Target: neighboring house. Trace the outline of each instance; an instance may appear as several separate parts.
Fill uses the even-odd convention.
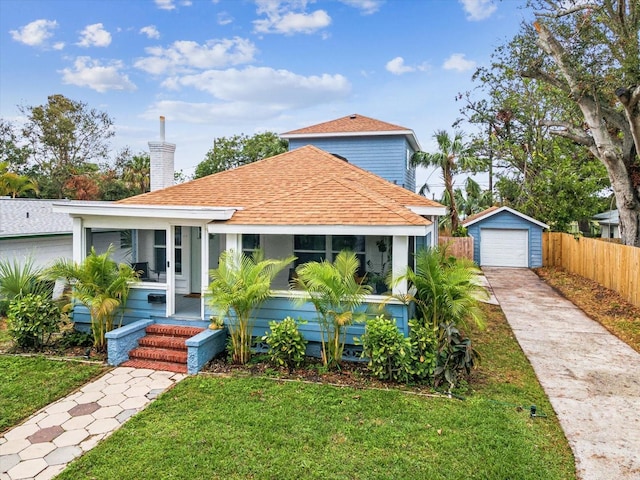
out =
[[[290,151],[309,144],[342,157],[351,163],[369,171],[389,181],[414,192],[416,186],[415,169],[411,164],[411,158],[415,152],[421,149],[413,130],[357,114],[353,114],[338,119],[283,133],[281,137],[288,140]]]
[[[536,268],[542,266],[542,231],[550,227],[543,223],[508,207],[500,207],[494,206],[484,211],[466,218],[461,224],[467,229],[469,235],[474,238],[474,261],[481,266],[520,267]]]
[[[46,267],[59,258],[71,259],[73,255],[72,240],[73,220],[68,214],[53,210],[53,204],[64,204],[66,200],[12,198],[8,197],[0,197],[0,259],[17,260],[22,261],[27,258],[31,258],[35,267]],[[126,250],[120,249],[121,243],[120,233],[106,230],[95,230],[92,242],[98,250],[104,250],[112,242],[116,248],[114,258],[119,261],[126,261]]]
[[[613,210],[609,210],[591,217],[600,225],[601,229],[601,238],[620,238],[619,219],[619,214],[617,209]]]
[[[21,261],[30,256],[35,266],[44,267],[56,259],[61,257],[72,258],[72,220],[68,214],[58,212],[54,213],[52,206],[54,202],[60,203],[60,200],[23,199],[19,198],[0,197],[0,259],[7,260],[17,259]]]
[[[312,260],[331,259],[339,251],[346,248],[355,251],[360,260],[362,274],[370,269],[380,271],[384,262],[395,277],[401,275],[411,262],[417,243],[432,245],[435,240],[438,217],[445,213],[445,206],[402,188],[313,146],[308,146],[234,169],[115,202],[60,202],[55,209],[73,216],[74,259],[81,262],[96,229],[121,230],[131,237],[131,262],[146,265],[150,273],[149,278],[133,287],[129,299],[123,324],[151,319],[160,323],[199,320],[204,327],[211,313],[201,295],[193,311],[184,299],[207,291],[209,269],[216,267],[222,250],[246,251],[262,248],[268,258],[282,258],[292,254],[298,257],[296,264]],[[291,300],[298,293],[288,290],[291,271],[282,272],[274,281],[275,296],[259,309],[255,335],[262,335],[268,328],[268,321],[281,319],[289,315],[310,320],[302,329],[309,341],[319,341],[319,330],[311,303],[297,308]],[[399,327],[408,335],[408,309],[403,303],[391,301],[385,307],[398,321]],[[74,319],[78,326],[88,328],[88,314],[77,311]],[[387,298],[382,295],[369,295],[367,303],[381,305]],[[347,342],[353,345],[353,335],[362,334],[362,325],[350,328]],[[389,246],[386,259],[377,248],[382,240]],[[406,293],[406,282],[400,282],[394,288],[394,293]]]

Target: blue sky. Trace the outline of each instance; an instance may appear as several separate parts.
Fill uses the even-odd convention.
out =
[[[460,103],[454,101],[457,94],[475,87],[470,78],[477,66],[488,65],[492,51],[514,35],[527,12],[521,9],[523,0],[197,0],[0,0],[0,117],[19,123],[21,119],[17,105],[45,105],[48,95],[59,93],[110,114],[117,127],[112,149],[129,146],[135,151],[147,150],[147,141],[159,139],[159,115],[166,116],[166,140],[176,144],[176,167],[189,175],[204,157],[215,137],[271,131],[280,133],[355,113],[412,128],[424,150],[434,151],[432,136],[436,129],[449,129],[459,114]],[[418,181],[424,181],[429,173],[420,171]]]

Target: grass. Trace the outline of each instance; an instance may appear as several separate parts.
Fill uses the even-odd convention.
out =
[[[31,357],[0,355],[0,432],[16,424],[41,408],[69,393],[87,381],[105,370],[105,366],[71,361],[59,361],[49,360],[43,357]]]
[[[617,293],[602,286],[596,282],[554,267],[547,267],[534,270],[547,283],[585,312],[589,317],[603,325],[609,331],[627,344],[640,354],[640,307],[635,306],[625,300]]]
[[[375,479],[401,478],[458,479],[575,479],[573,457],[553,412],[529,364],[514,338],[499,308],[486,306],[488,329],[475,334],[477,346],[484,358],[481,368],[475,372],[467,400],[429,397],[397,389],[379,390],[285,381],[251,376],[198,376],[188,378],[166,393],[94,449],[70,465],[58,479],[180,478]],[[535,403],[549,418],[529,418],[528,407]]]

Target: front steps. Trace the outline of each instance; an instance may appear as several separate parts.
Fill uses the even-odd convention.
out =
[[[186,340],[202,332],[203,328],[172,325],[152,324],[145,328],[146,335],[138,340],[138,347],[129,352],[129,360],[125,361],[122,366],[163,370],[178,373],[187,373],[187,351]]]

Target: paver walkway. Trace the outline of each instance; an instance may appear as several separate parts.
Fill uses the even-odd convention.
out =
[[[485,268],[484,272],[521,347],[528,358],[558,417],[575,457],[578,477],[584,480],[640,480],[640,355],[552,289],[529,269]]]
[[[120,367],[112,370],[68,396],[47,406],[16,427],[6,432],[0,439],[0,480],[34,479],[39,480],[51,479],[63,470],[69,462],[92,448],[101,440],[109,435],[161,393],[187,375],[169,372]]]

